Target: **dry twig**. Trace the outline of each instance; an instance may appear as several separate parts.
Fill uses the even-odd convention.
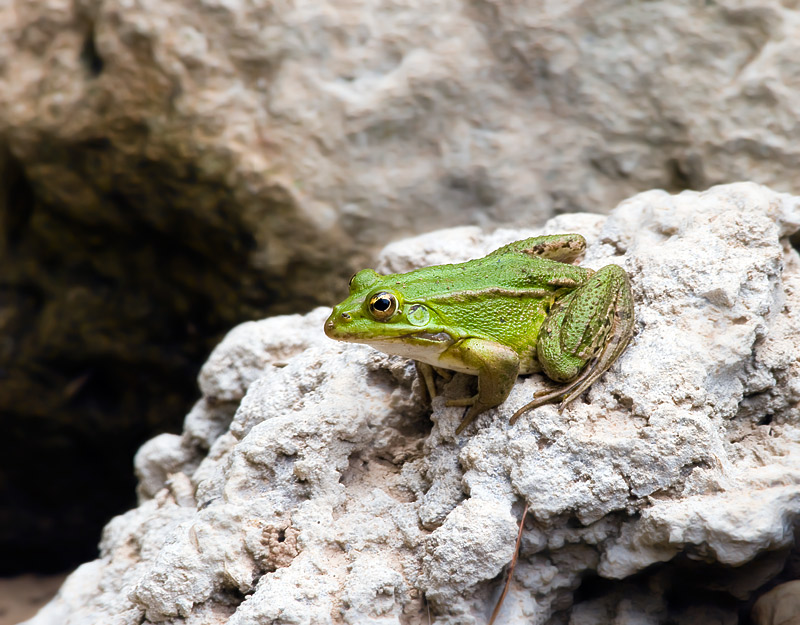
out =
[[[523,511],[512,559],[508,570],[507,577],[503,591],[494,609],[490,619],[487,625],[493,625],[506,596],[510,585],[520,549],[523,530],[528,508],[527,500],[526,502]]]

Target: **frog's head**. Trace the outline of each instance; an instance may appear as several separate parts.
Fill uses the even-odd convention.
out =
[[[402,276],[394,275],[383,276],[371,269],[364,269],[353,276],[350,281],[350,295],[342,302],[335,306],[324,327],[326,335],[333,339],[350,342],[367,343],[380,348],[380,343],[437,343],[450,342],[452,338],[441,330],[442,325],[437,314],[423,303],[407,301],[403,293]]]

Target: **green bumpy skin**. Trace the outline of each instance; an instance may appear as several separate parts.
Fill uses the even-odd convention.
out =
[[[618,265],[609,265],[596,272],[573,264],[585,251],[585,239],[576,233],[531,238],[508,244],[483,258],[457,264],[426,267],[403,274],[381,275],[370,269],[359,271],[350,281],[350,296],[334,308],[325,325],[325,332],[331,339],[368,344],[386,353],[417,359],[432,397],[435,393],[430,366],[479,376],[476,396],[447,402],[447,406],[469,406],[456,434],[461,432],[477,415],[505,401],[518,375],[540,371],[564,386],[537,396],[511,416],[512,425],[522,413],[546,403],[561,401],[560,410],[576,398],[614,363],[629,343],[634,325],[633,301],[628,274]]]

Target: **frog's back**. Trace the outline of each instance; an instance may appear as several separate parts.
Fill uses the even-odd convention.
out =
[[[494,290],[499,294],[505,291],[511,296],[521,296],[525,294],[536,296],[546,291],[554,291],[565,286],[573,286],[582,282],[590,272],[584,268],[542,258],[534,258],[521,253],[509,253],[469,261],[462,263],[421,268],[404,274],[396,274],[386,277],[394,279],[391,283],[402,292],[407,301],[429,301],[461,294],[468,299],[471,294],[487,295],[487,290]]]
[[[475,337],[496,341],[515,349],[523,362],[522,371],[531,371],[533,362],[532,348],[540,327],[559,291],[571,288],[582,282],[591,271],[580,267],[518,253],[507,253],[452,265],[435,266],[387,277],[388,284],[401,292],[406,302],[423,304],[436,313],[449,334],[455,339]]]

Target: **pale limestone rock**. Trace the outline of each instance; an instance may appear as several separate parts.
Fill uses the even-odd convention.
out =
[[[753,608],[752,617],[755,625],[800,625],[800,579],[782,584],[771,590],[758,599]]]
[[[45,202],[79,212],[91,223],[115,223],[121,215],[108,194],[125,197],[156,229],[170,229],[162,195],[170,189],[170,208],[189,211],[218,230],[234,219],[256,240],[252,264],[265,270],[276,288],[290,267],[304,277],[281,291],[321,299],[335,291],[329,272],[348,272],[391,239],[449,224],[537,223],[556,212],[583,210],[605,212],[626,196],[648,188],[697,189],[721,182],[750,179],[787,190],[797,189],[792,164],[800,155],[797,124],[800,85],[793,74],[800,28],[790,5],[774,0],[744,6],[740,2],[595,5],[591,2],[518,4],[433,2],[279,3],[209,0],[75,2],[11,0],[0,6],[0,135]]]
[[[108,524],[100,559],[77,570],[54,601],[28,625],[89,625],[110,622],[254,625],[258,623],[417,623],[464,624],[485,622],[503,583],[502,567],[510,561],[522,500],[530,506],[519,562],[500,620],[513,623],[574,623],[666,623],[676,611],[669,590],[701,566],[715,572],[699,586],[744,601],[779,572],[794,541],[792,527],[800,516],[800,259],[787,238],[800,229],[800,199],[745,183],[673,196],[656,190],[627,199],[608,217],[564,214],[548,223],[542,232],[582,231],[590,242],[585,264],[594,268],[616,261],[630,272],[636,306],[636,334],[626,353],[584,396],[561,413],[553,406],[540,407],[509,427],[508,417],[546,382],[538,375],[519,380],[506,403],[480,416],[461,437],[454,434],[464,410],[444,407],[444,397],[466,394],[472,379],[458,375],[444,385],[429,411],[412,363],[365,346],[330,342],[321,335],[326,310],[251,323],[234,330],[212,355],[200,379],[206,395],[194,409],[182,438],[150,442],[139,455],[142,505]],[[425,264],[429,249],[437,248],[436,262],[463,260],[538,231],[502,230],[483,236],[477,231],[456,228],[392,245],[381,266]],[[679,623],[733,623],[731,609],[711,603],[679,607]],[[608,592],[573,606],[575,591],[592,576],[611,580]],[[657,563],[648,586],[626,586],[629,577]],[[228,427],[213,408],[214,396],[236,408]],[[195,487],[193,498],[186,494],[186,476]],[[206,413],[214,426],[200,426]]]
[[[332,303],[341,282],[391,240],[454,225],[537,225],[556,214],[578,211],[606,213],[621,200],[649,188],[697,189],[745,178],[798,194],[800,151],[799,23],[796,0],[498,2],[494,0],[384,0],[279,2],[260,0],[6,0],[0,3],[0,176],[8,193],[0,194],[0,220],[9,243],[0,247],[0,264],[4,270],[4,323],[13,339],[0,353],[0,369],[8,371],[0,411],[24,422],[46,415],[52,428],[67,422],[79,435],[92,440],[96,421],[125,424],[107,435],[113,441],[130,440],[140,423],[168,422],[191,391],[172,376],[187,376],[221,330],[265,311],[287,313]],[[152,401],[144,418],[139,393],[122,393],[113,415],[106,414],[105,384],[92,379],[93,370],[130,371],[122,389],[145,382],[143,396],[162,398],[168,386],[177,397]],[[64,446],[22,437],[8,445],[22,479],[37,472],[30,458],[51,457]],[[43,536],[0,525],[0,548],[23,538],[32,545]],[[100,444],[88,454],[59,455],[56,463],[76,465],[105,451]],[[222,412],[197,442],[206,447],[229,416]],[[712,282],[707,297],[722,303],[730,293],[724,282]],[[64,391],[92,394],[84,404],[63,401]],[[0,484],[19,484],[17,475],[1,472]],[[67,525],[56,509],[46,523]],[[43,514],[32,504],[23,519]]]

